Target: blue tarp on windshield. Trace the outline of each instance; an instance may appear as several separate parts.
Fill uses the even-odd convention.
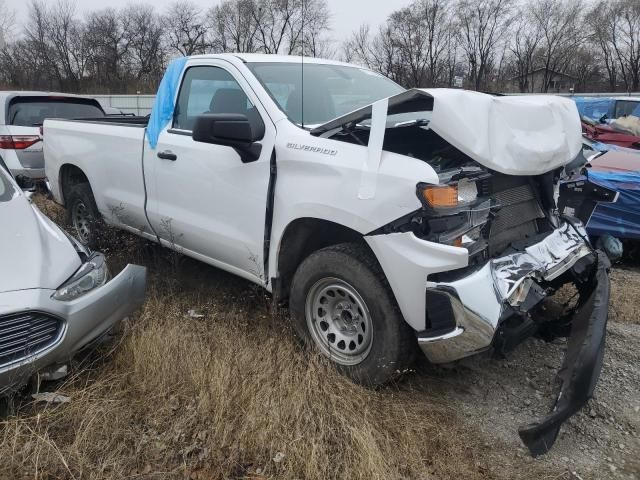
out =
[[[634,239],[640,239],[640,172],[607,172],[588,170],[588,177],[592,182],[619,192],[618,200],[614,203],[599,203],[593,213],[587,225],[588,234],[595,236],[600,236],[607,233],[619,238]]]
[[[606,98],[600,97],[596,98],[592,97],[572,97],[572,98],[576,104],[578,110],[581,117],[586,117],[596,121],[600,120],[603,116],[607,115],[608,118],[613,118],[615,105],[615,100],[611,98]]]
[[[147,138],[152,149],[156,148],[160,133],[172,119],[175,106],[175,101],[180,79],[188,58],[183,57],[172,61],[169,65],[158,88],[157,94],[152,109],[146,132]]]

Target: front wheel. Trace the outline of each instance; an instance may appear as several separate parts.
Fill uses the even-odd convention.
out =
[[[378,385],[387,382],[410,364],[416,348],[416,337],[403,318],[384,275],[375,258],[366,246],[357,244],[341,244],[317,251],[304,260],[294,275],[290,296],[290,310],[296,331],[305,343],[314,347],[333,362],[339,370],[357,382],[366,385]]]

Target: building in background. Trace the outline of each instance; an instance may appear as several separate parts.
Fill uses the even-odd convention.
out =
[[[574,91],[577,78],[571,75],[560,72],[548,71],[549,79],[549,86],[546,92],[544,88],[545,80],[545,68],[539,68],[529,72],[523,82],[523,75],[521,75],[510,78],[506,86],[506,91],[513,93],[517,93],[521,92],[521,85],[526,85],[525,92],[533,93],[542,92],[549,93],[571,93]]]

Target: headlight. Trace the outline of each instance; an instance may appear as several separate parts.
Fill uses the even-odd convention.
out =
[[[94,254],[87,262],[83,264],[69,280],[56,290],[52,297],[57,300],[64,301],[69,301],[79,297],[94,289],[103,285],[108,281],[109,277],[108,269],[103,255],[99,254]]]
[[[449,184],[425,185],[422,189],[422,194],[425,201],[433,208],[450,208],[463,207],[471,204],[476,201],[478,194],[477,187],[475,181],[471,181],[464,179],[457,182],[453,182]]]
[[[485,177],[476,175],[476,178],[441,178],[447,182],[436,185],[420,183],[417,186],[417,193],[423,205],[423,210],[426,215],[427,239],[442,244],[466,248],[470,254],[474,254],[483,249],[484,245],[482,231],[488,221],[490,213],[494,205],[492,200],[485,196],[481,196],[476,181],[481,180]]]

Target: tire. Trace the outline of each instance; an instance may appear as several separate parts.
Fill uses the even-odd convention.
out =
[[[369,386],[381,385],[395,377],[410,365],[414,357],[417,345],[415,334],[403,318],[383,272],[376,259],[366,246],[348,243],[327,247],[312,254],[303,261],[294,275],[290,295],[290,311],[295,330],[305,345],[315,348],[332,361],[338,370],[357,383]]]
[[[97,247],[99,235],[103,225],[102,220],[94,199],[90,185],[87,183],[82,183],[71,186],[65,196],[67,219],[68,224],[72,227],[74,236],[84,245],[92,249]]]

